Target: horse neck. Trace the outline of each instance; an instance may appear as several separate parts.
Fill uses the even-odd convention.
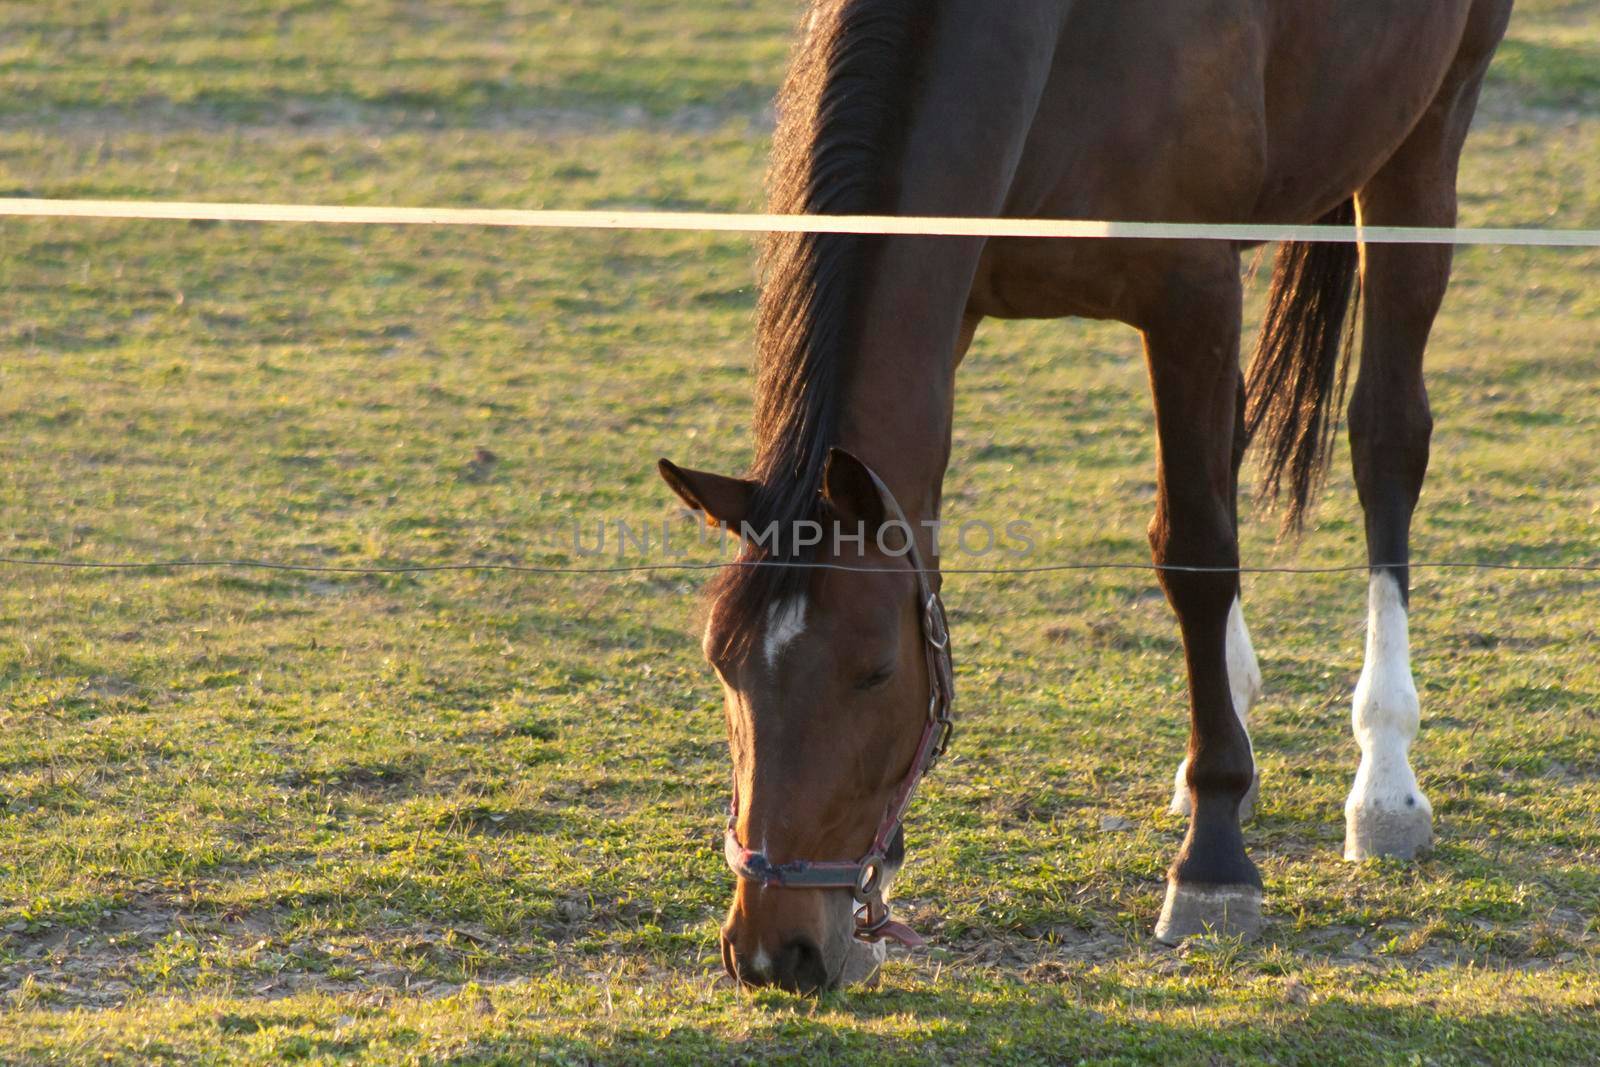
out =
[[[914,525],[938,516],[941,485],[950,455],[956,349],[980,244],[936,238],[909,238],[886,243],[876,254],[860,312],[860,326],[840,424],[841,444],[870,463],[893,492]]]
[[[893,213],[904,216],[1004,215],[1039,102],[1052,70],[1058,36],[1073,4],[1054,0],[1026,0],[997,21],[988,0],[954,0],[941,8],[922,47],[924,74],[908,105],[896,173]],[[874,465],[914,522],[937,517],[941,485],[950,451],[954,372],[969,299],[985,244],[982,239],[943,237],[893,237],[877,239],[861,304],[854,366],[843,409],[840,442]],[[957,160],[981,160],[988,165],[952,164]]]

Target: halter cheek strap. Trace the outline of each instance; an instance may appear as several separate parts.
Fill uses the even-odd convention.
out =
[[[953,665],[946,613],[917,546],[912,526],[887,486],[870,468],[868,472],[884,503],[890,521],[899,523],[907,535],[907,558],[914,570],[919,590],[919,619],[930,691],[927,717],[912,761],[883,814],[868,852],[860,860],[824,861],[796,860],[774,866],[764,853],[747,848],[739,841],[736,828],[737,796],[732,797],[724,844],[725,860],[738,877],[762,886],[791,889],[850,889],[857,904],[855,938],[869,942],[893,940],[909,948],[923,947],[925,941],[905,924],[893,920],[888,902],[884,898],[888,850],[903,822],[918,784],[946,751],[953,731]]]

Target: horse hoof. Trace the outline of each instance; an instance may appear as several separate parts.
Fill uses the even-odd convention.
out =
[[[1424,801],[1421,805],[1399,810],[1391,810],[1375,807],[1348,807],[1346,813],[1346,834],[1344,857],[1347,861],[1356,862],[1382,857],[1410,860],[1432,849],[1433,840],[1431,807]]]
[[[1262,890],[1252,885],[1233,885],[1223,886],[1200,884],[1184,885],[1169,881],[1165,903],[1154,931],[1155,940],[1174,947],[1190,937],[1205,934],[1240,937],[1249,941],[1258,934],[1262,924]]]
[[[845,962],[837,984],[842,988],[856,987],[875,988],[879,982],[882,965],[887,955],[887,945],[883,942],[869,943],[854,939],[847,952]]]
[[[1174,795],[1168,810],[1169,814],[1183,816],[1192,815],[1192,801],[1186,784],[1183,780],[1181,769],[1179,779],[1175,786]],[[1239,819],[1242,824],[1254,818],[1260,787],[1259,772],[1255,772],[1250,787],[1240,804]]]

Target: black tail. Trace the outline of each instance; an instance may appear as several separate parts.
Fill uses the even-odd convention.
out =
[[[1278,252],[1267,309],[1257,347],[1247,375],[1246,440],[1264,443],[1262,491],[1269,498],[1282,497],[1286,480],[1290,499],[1284,519],[1285,531],[1299,529],[1327,469],[1338,409],[1342,406],[1354,336],[1353,302],[1359,308],[1357,277],[1359,250],[1354,243],[1285,243]],[[1328,225],[1353,225],[1355,218],[1354,202],[1350,199],[1318,221]]]

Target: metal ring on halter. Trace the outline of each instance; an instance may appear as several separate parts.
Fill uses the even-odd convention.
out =
[[[861,860],[854,887],[854,895],[857,902],[868,903],[879,892],[885,867],[886,858],[875,852]]]
[[[856,927],[853,933],[856,939],[872,943],[883,939],[881,931],[891,922],[891,913],[886,903],[882,905],[881,913],[873,915],[873,906],[871,902],[864,902],[864,907],[856,917]]]

